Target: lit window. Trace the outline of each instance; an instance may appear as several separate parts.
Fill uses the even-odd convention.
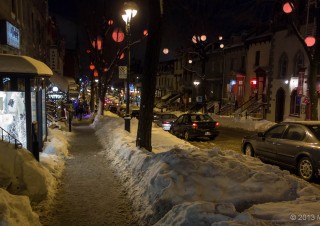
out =
[[[297,95],[297,89],[294,89],[291,94],[290,107],[290,114],[292,115],[299,116],[300,114],[300,107],[301,97]]]

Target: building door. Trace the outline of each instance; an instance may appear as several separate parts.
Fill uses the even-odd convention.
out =
[[[276,100],[275,117],[275,122],[282,122],[283,120],[284,114],[285,98],[285,92],[283,88],[281,86],[277,91],[276,96]]]

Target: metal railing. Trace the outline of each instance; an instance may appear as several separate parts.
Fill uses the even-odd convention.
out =
[[[4,141],[8,141],[10,144],[13,140],[14,142],[15,148],[17,149],[21,149],[22,147],[22,143],[18,140],[12,135],[1,127],[0,126],[1,132],[1,140]]]

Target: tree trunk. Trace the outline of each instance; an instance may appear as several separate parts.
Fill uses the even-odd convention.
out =
[[[308,85],[310,97],[311,111],[311,120],[318,120],[318,100],[317,85],[317,78],[319,69],[320,59],[320,5],[319,7],[320,1],[318,0],[317,5],[318,3],[318,8],[317,8],[315,13],[316,19],[316,34],[315,32],[316,42],[314,48],[313,56],[311,60],[310,61],[310,74],[308,80]]]
[[[140,113],[139,118],[140,118],[138,126],[136,145],[141,148],[144,148],[149,151],[152,151],[151,138],[151,134],[153,115],[154,100],[155,96],[156,76],[159,59],[162,32],[161,34],[162,23],[160,3],[163,2],[160,0],[148,0],[149,18],[149,24],[147,45],[146,50],[144,64],[144,70],[142,78],[141,98]]]

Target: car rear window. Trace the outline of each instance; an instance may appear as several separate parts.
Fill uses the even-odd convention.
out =
[[[210,122],[214,120],[209,116],[207,115],[191,115],[191,121],[210,121]]]
[[[162,119],[175,119],[178,117],[172,114],[169,115],[164,115],[163,114]]]
[[[320,139],[320,125],[310,125],[312,126],[308,126],[308,127],[314,134],[317,138],[319,141]]]

